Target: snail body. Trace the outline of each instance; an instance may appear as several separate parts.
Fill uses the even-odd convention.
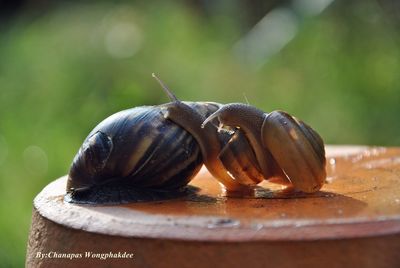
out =
[[[247,192],[250,186],[257,184],[261,177],[253,175],[258,172],[256,163],[253,150],[248,144],[244,135],[240,135],[240,130],[235,130],[235,135],[225,140],[229,140],[227,143],[223,141],[223,131],[217,133],[215,127],[210,124],[205,127],[201,123],[208,117],[203,115],[185,103],[179,100],[159,78],[153,74],[153,76],[160,84],[162,88],[171,100],[171,102],[165,105],[164,116],[179,125],[193,135],[199,145],[204,164],[208,170],[225,188],[229,192]],[[238,162],[228,161],[240,154],[242,159],[247,161]],[[249,165],[243,165],[244,163]]]
[[[228,104],[223,106],[204,121],[203,126],[207,125],[207,123],[217,117],[221,124],[239,128],[243,131],[255,153],[257,161],[266,180],[278,176],[278,181],[284,184],[288,183],[292,185],[294,189],[309,193],[317,192],[322,186],[325,180],[326,176],[325,166],[326,162],[323,139],[308,125],[283,111],[274,111],[268,114],[252,106],[238,103],[236,104]]]
[[[238,130],[234,131],[224,130],[217,132],[216,127],[210,124],[207,128],[201,128],[201,124],[207,117],[220,108],[222,104],[211,102],[187,102],[179,101],[166,87],[165,89],[172,102],[155,106],[147,106],[137,107],[119,112],[107,118],[100,123],[90,132],[73,160],[68,176],[65,200],[72,203],[111,204],[156,200],[177,197],[191,189],[186,186],[197,173],[204,163],[210,171],[227,189],[235,191],[247,188],[260,182],[262,176],[253,151],[247,141],[246,137]],[[177,123],[172,118],[180,118]],[[227,172],[231,171],[232,175]]]
[[[172,102],[160,105],[137,107],[122,111],[110,116],[97,125],[89,134],[74,158],[68,176],[65,199],[68,202],[90,204],[116,204],[132,202],[157,200],[177,197],[190,192],[192,188],[186,186],[204,164],[211,174],[221,183],[228,193],[235,192],[235,196],[244,196],[253,190],[256,185],[265,179],[287,185],[292,185],[296,189],[306,192],[314,192],[320,189],[326,176],[325,169],[325,155],[323,142],[319,135],[309,126],[286,113],[278,111],[267,114],[251,106],[242,104],[232,104],[224,105],[213,102],[182,102],[154,75]],[[219,118],[220,127],[210,124],[215,118]]]

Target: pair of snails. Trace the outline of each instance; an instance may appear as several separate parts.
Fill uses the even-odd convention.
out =
[[[322,139],[311,127],[282,111],[274,111],[268,114],[252,106],[238,103],[224,105],[212,102],[182,102],[153,74],[172,102],[160,105],[137,107],[119,112],[105,119],[92,130],[75,156],[68,175],[66,201],[76,203],[103,204],[113,204],[164,199],[187,193],[188,189],[187,185],[204,164],[209,171],[225,188],[227,192],[244,193],[265,179],[291,186],[295,189],[308,193],[316,192],[321,188],[326,177],[324,144]],[[219,128],[212,124],[217,118],[219,122]]]

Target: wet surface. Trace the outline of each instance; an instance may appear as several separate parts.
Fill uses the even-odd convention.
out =
[[[355,155],[327,157],[327,171],[328,175],[326,183],[319,192],[312,194],[297,192],[279,185],[266,182],[261,183],[255,190],[254,196],[245,198],[226,197],[219,184],[204,170],[190,183],[201,189],[198,193],[184,198],[162,202],[130,204],[123,207],[143,212],[154,214],[160,213],[173,216],[180,215],[203,215],[226,216],[247,221],[255,218],[262,219],[295,219],[310,218],[315,219],[361,217],[400,216],[400,149],[393,148],[389,149],[378,147],[365,150]]]
[[[171,200],[151,202],[134,203],[126,205],[96,206],[72,204],[62,201],[65,194],[66,176],[51,183],[35,198],[34,206],[41,215],[53,221],[69,227],[93,232],[118,235],[174,239],[192,239],[208,241],[213,240],[228,240],[235,241],[262,240],[331,239],[393,234],[400,232],[400,148],[364,147],[327,147],[327,175],[326,183],[318,193],[306,194],[275,184],[263,182],[246,198],[227,197],[217,181],[203,168],[190,185],[201,189],[186,196]]]

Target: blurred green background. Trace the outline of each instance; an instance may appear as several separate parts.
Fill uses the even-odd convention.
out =
[[[400,124],[398,118],[400,111],[400,38],[398,17],[399,7],[394,1],[361,0],[357,1],[295,0],[291,1],[175,1],[89,1],[80,2],[25,1],[20,5],[2,6],[0,22],[0,258],[2,267],[22,267],[24,263],[33,197],[49,182],[67,173],[73,157],[88,133],[100,120],[117,111],[139,105],[154,105],[168,102],[166,97],[150,75],[155,71],[182,100],[209,100],[223,103],[244,101],[244,92],[250,103],[266,111],[283,109],[314,126],[328,144],[361,144],[398,146],[400,142]]]

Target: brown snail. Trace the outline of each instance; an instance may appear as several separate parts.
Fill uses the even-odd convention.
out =
[[[206,127],[208,123],[216,117],[222,125],[239,128],[243,131],[255,153],[259,165],[265,178],[276,177],[281,177],[282,181],[288,180],[292,184],[295,189],[308,193],[316,192],[321,188],[325,180],[326,176],[325,166],[326,162],[323,139],[308,125],[283,111],[274,111],[268,114],[252,106],[238,103],[225,105],[211,115],[204,121],[202,126]]]
[[[292,185],[294,189],[309,193],[318,191],[322,186],[326,178],[325,163],[326,163],[323,139],[313,129],[303,122],[282,111],[274,111],[268,114],[252,106],[243,104],[231,104],[223,105],[215,112],[202,122],[202,116],[190,107],[176,98],[163,83],[159,81],[163,88],[173,101],[165,105],[165,117],[170,119],[188,131],[194,136],[200,147],[205,165],[212,175],[224,185],[228,192],[243,192],[252,191],[247,187],[254,185],[263,179],[267,179],[280,184]],[[220,123],[236,130],[235,134],[228,143],[232,145],[221,149],[217,133],[212,134],[215,129],[209,122],[215,118],[219,119]],[[232,165],[233,159],[228,160],[233,154],[226,155],[224,150],[228,147],[230,151],[242,145],[241,149],[234,155],[250,161],[245,164]],[[247,174],[249,167],[261,173],[253,183],[243,183],[242,174]],[[243,136],[243,132],[249,143],[245,139],[235,140],[235,137]],[[234,172],[239,169],[239,173]]]
[[[74,159],[69,173],[65,200],[69,202],[98,204],[111,203],[124,203],[138,201],[148,201],[169,198],[188,192],[186,186],[199,170],[203,163],[214,177],[230,192],[247,193],[255,185],[265,179],[284,184],[291,184],[296,189],[306,192],[314,192],[320,189],[325,178],[325,155],[323,142],[319,135],[307,125],[284,112],[277,111],[267,114],[251,106],[242,104],[232,104],[224,105],[212,102],[182,102],[154,75],[172,102],[160,105],[138,107],[119,112],[107,118],[94,128],[85,140]],[[216,118],[226,127],[218,128],[208,123]]]
[[[204,162],[212,174],[231,191],[240,190],[250,185],[255,185],[263,179],[254,154],[244,135],[239,130],[231,131],[225,130],[217,132],[215,127],[211,124],[204,128],[200,128],[203,121],[223,105],[211,102],[181,102],[159,81],[173,102],[161,105],[137,107],[119,112],[105,119],[92,130],[86,138],[74,159],[69,172],[65,200],[72,203],[112,204],[163,199],[176,196],[187,191],[186,185],[197,173]],[[184,127],[169,118],[176,116],[185,124]],[[226,171],[230,170],[232,175]]]

